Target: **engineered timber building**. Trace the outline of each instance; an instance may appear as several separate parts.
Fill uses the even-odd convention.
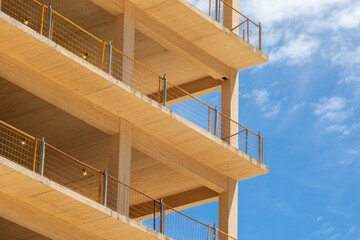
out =
[[[261,50],[261,26],[239,12],[239,0],[0,0],[0,239],[165,239],[190,240],[237,239],[237,227],[238,181],[267,173],[268,169],[263,160],[263,137],[238,123],[238,71],[267,62],[268,58]],[[217,226],[201,222],[182,213],[180,210],[219,200],[219,222]],[[221,89],[221,109],[207,104],[196,97]]]

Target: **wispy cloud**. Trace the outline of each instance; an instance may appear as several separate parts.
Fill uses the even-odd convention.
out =
[[[351,226],[351,227],[348,232],[349,235],[354,233],[355,232],[360,230],[360,228],[355,226]]]
[[[356,130],[359,129],[360,125],[355,123],[348,126],[349,125],[342,125],[334,124],[329,126],[325,128],[325,131],[331,133],[338,133],[344,136],[347,135],[349,135],[351,132]]]
[[[305,103],[299,103],[301,104],[297,104],[292,107],[290,111],[290,113],[294,113],[295,112],[299,109],[305,106]]]
[[[333,227],[327,222],[323,224],[321,228],[322,229],[317,230],[315,233],[315,235],[319,236],[320,235],[326,235],[332,233],[334,231],[334,227]]]
[[[351,159],[342,159],[344,160],[340,160],[338,163],[341,165],[342,165],[346,166],[352,164],[353,160]]]
[[[277,49],[274,50],[269,53],[271,59],[271,63],[283,62],[289,65],[301,65],[309,61],[311,55],[315,53],[319,46],[319,41],[315,38],[304,35],[294,36],[288,40],[286,44],[281,46]]]
[[[281,108],[281,103],[278,101],[271,100],[270,97],[268,90],[264,89],[255,89],[257,90],[252,90],[251,93],[246,93],[242,94],[242,98],[252,99],[256,105],[260,107],[260,111],[262,112],[265,117],[269,117],[276,116],[279,112]]]
[[[341,238],[341,234],[339,233],[337,233],[333,235],[328,239],[330,240],[334,240],[339,238],[340,236]]]
[[[331,125],[326,128],[325,129],[326,132],[336,132],[341,134],[342,135],[348,135],[350,132],[350,130],[347,126],[343,125]]]
[[[352,115],[353,114],[351,109],[347,109],[346,106],[346,99],[342,97],[333,97],[331,98],[321,98],[318,103],[313,104],[315,108],[314,113],[316,115],[320,116],[321,121],[322,120],[328,120],[336,122],[340,122],[346,119]],[[341,129],[335,129],[337,128],[333,127],[328,130],[333,131],[338,131]]]
[[[323,216],[319,216],[316,218],[316,222],[320,222],[323,218]]]

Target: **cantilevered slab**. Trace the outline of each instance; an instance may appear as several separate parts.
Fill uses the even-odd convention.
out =
[[[55,83],[61,86],[57,90],[77,95],[95,108],[99,108],[108,115],[124,118],[143,131],[160,139],[178,150],[226,176],[238,180],[244,179],[267,173],[268,167],[229,145],[213,135],[194,124],[175,114],[166,108],[127,86],[85,61],[44,37],[39,35],[29,28],[4,14],[0,12],[0,51],[4,61],[8,57],[12,62],[15,58],[19,63],[43,74],[48,77],[49,82]],[[16,84],[21,86],[21,75]],[[97,122],[95,127],[101,129],[100,122]],[[81,112],[77,117],[82,119]],[[88,121],[88,115],[83,120]],[[107,122],[102,123],[108,127]],[[38,81],[35,77],[32,81]],[[59,105],[62,99],[58,99]]]
[[[87,239],[92,240],[109,239],[123,239],[127,240],[144,239],[170,239],[146,227],[115,212],[70,190],[51,181],[0,156],[0,216],[29,229],[52,239],[72,239],[77,240]]]
[[[193,43],[203,49],[208,53],[234,69],[241,70],[264,63],[268,61],[268,56],[216,21],[185,0],[130,0],[140,9],[150,16],[174,31],[188,41]],[[100,0],[97,0],[97,4],[100,4]],[[104,3],[108,0],[102,0]]]

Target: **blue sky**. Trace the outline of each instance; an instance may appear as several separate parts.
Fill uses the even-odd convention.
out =
[[[269,174],[239,182],[239,239],[259,240],[267,239],[282,240],[360,240],[360,108],[359,104],[360,98],[360,0],[241,0],[241,11],[255,21],[262,22],[264,51],[271,58],[268,64],[239,72],[240,89],[239,104],[239,122],[255,131],[260,130],[265,139],[264,161],[270,168]],[[189,214],[207,223],[217,222],[217,201],[185,211]],[[212,105],[220,105],[220,91],[201,97]]]

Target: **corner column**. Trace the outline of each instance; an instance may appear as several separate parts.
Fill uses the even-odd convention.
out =
[[[135,8],[134,4],[127,0],[123,0],[124,13],[118,16],[116,16],[115,21],[114,46],[123,52],[124,54],[133,59],[134,58],[135,44],[135,12],[136,8]],[[134,64],[129,58],[123,57],[122,62],[122,68],[121,72],[122,78],[122,82],[130,86],[133,84]]]
[[[239,24],[239,20],[240,18],[239,14],[235,11],[232,9],[239,11],[239,6],[240,0],[222,0],[227,4],[223,4],[223,25],[231,30]],[[238,35],[238,29],[234,30]],[[232,8],[228,7],[231,6]]]
[[[132,139],[132,127],[131,123],[123,119],[120,119],[119,133],[111,136],[110,153],[110,157],[108,169],[109,175],[121,181],[126,184],[130,185],[131,169],[131,161]],[[120,213],[126,216],[129,216],[129,207],[130,189],[121,184],[111,181],[111,186],[109,189],[108,206],[115,209]]]
[[[229,178],[228,187],[228,191],[220,194],[219,197],[219,229],[222,231],[235,238],[237,238],[238,228],[238,185],[237,181],[234,180]],[[221,238],[224,239],[226,238]]]
[[[238,122],[238,111],[239,87],[238,72],[234,69],[231,70],[231,75],[229,79],[223,81],[221,87],[221,112],[230,118],[221,117],[221,138],[233,146],[237,148],[238,146],[238,135],[234,135],[239,131],[239,126],[232,121]],[[233,121],[229,120],[232,119]]]

